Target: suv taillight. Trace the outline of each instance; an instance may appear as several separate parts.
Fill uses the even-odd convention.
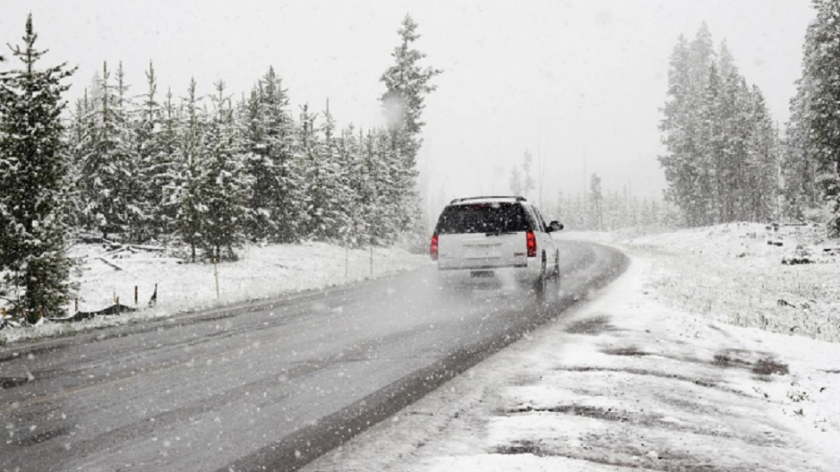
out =
[[[527,255],[529,257],[537,257],[537,245],[535,235],[533,231],[528,231],[526,235]]]
[[[430,252],[431,258],[434,262],[438,260],[438,234],[433,234],[431,241],[430,248]]]

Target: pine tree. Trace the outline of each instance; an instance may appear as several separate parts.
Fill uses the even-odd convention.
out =
[[[306,180],[313,185],[308,192],[313,202],[311,216],[310,236],[323,240],[340,240],[341,229],[349,225],[350,216],[347,208],[352,202],[347,175],[347,169],[343,168],[344,163],[341,146],[341,138],[336,135],[336,124],[328,105],[323,114],[323,120],[318,130],[318,158],[309,172],[310,177]]]
[[[389,210],[388,205],[393,203],[386,198],[388,181],[387,163],[385,158],[390,148],[390,135],[386,132],[378,132],[368,132],[363,142],[363,162],[364,182],[362,196],[362,203],[364,223],[363,227],[365,232],[362,239],[369,244],[381,244],[390,232]]]
[[[117,85],[110,83],[110,72],[104,62],[102,75],[97,82],[94,91],[95,109],[90,150],[81,166],[82,174],[80,183],[83,201],[84,221],[87,227],[100,231],[105,238],[114,233],[128,234],[129,224],[136,215],[136,211],[130,207],[133,198],[134,188],[130,180],[133,176],[136,159],[132,151],[127,108],[126,87],[122,80],[121,65],[119,70]]]
[[[778,191],[778,172],[779,150],[778,135],[768,111],[762,94],[758,88],[754,86],[751,91],[752,115],[752,127],[747,147],[747,187],[749,191],[749,197],[747,203],[746,219],[752,221],[767,221],[777,214],[776,207],[776,199]]]
[[[340,222],[339,237],[343,244],[350,247],[357,247],[365,242],[364,236],[367,232],[364,217],[367,213],[365,200],[367,185],[367,179],[364,155],[364,142],[361,132],[357,133],[354,127],[351,125],[344,130],[338,147],[341,188],[345,189],[345,193],[340,194],[336,201],[344,210],[342,224]]]
[[[179,188],[181,164],[178,160],[180,145],[180,128],[181,118],[179,108],[173,101],[173,94],[169,89],[162,105],[161,132],[157,135],[158,153],[159,159],[156,167],[151,170],[151,178],[161,195],[160,205],[154,209],[152,224],[152,232],[156,236],[170,237],[177,232],[177,217],[179,209]],[[154,196],[151,201],[155,201]]]
[[[250,212],[248,232],[254,239],[288,243],[300,239],[300,210],[295,203],[301,199],[302,179],[294,158],[295,130],[293,121],[288,111],[289,99],[286,90],[282,88],[282,81],[275,73],[272,67],[252,91],[250,98],[241,112],[241,122],[248,141],[249,160],[247,166],[247,171],[253,182],[248,204]]]
[[[399,232],[405,231],[410,227],[422,232],[423,228],[417,221],[420,216],[419,194],[416,188],[417,171],[416,166],[417,154],[422,144],[420,136],[424,123],[421,119],[426,96],[435,90],[436,86],[431,83],[432,79],[443,72],[438,69],[420,66],[420,62],[427,56],[412,46],[421,36],[417,33],[417,25],[410,15],[406,15],[398,32],[400,43],[393,51],[394,64],[385,71],[380,79],[386,89],[380,100],[387,122],[390,149],[386,154],[394,165],[391,169],[391,173],[397,180],[393,181],[393,192],[387,192],[397,200],[392,200],[393,209],[401,214],[390,219],[398,225],[393,229]]]
[[[93,151],[95,113],[94,106],[88,95],[89,90],[85,89],[83,97],[77,100],[76,105],[71,117],[68,132],[68,144],[70,159],[70,169],[69,176],[71,183],[68,187],[70,191],[68,202],[71,208],[69,212],[69,222],[72,228],[80,229],[85,226],[84,171],[84,167]]]
[[[392,243],[396,240],[400,233],[408,229],[409,219],[413,214],[411,210],[411,201],[417,194],[412,181],[416,174],[405,168],[403,159],[398,150],[392,147],[391,135],[387,132],[381,130],[374,135],[375,144],[372,149],[372,163],[374,167],[371,176],[374,189],[374,203],[377,209],[378,221],[371,228],[374,243],[382,245]]]
[[[41,314],[54,315],[68,299],[70,261],[67,256],[65,237],[67,231],[66,196],[62,189],[67,185],[68,162],[62,136],[64,132],[61,114],[66,105],[61,96],[70,88],[61,82],[70,77],[76,69],[67,69],[66,64],[39,70],[35,65],[45,52],[35,48],[37,37],[29,14],[26,23],[22,46],[11,48],[13,57],[21,61],[23,69],[0,72],[0,190],[0,234],[0,268],[8,270],[7,283],[19,289],[18,298],[13,300],[14,308],[25,310],[31,322]]]
[[[716,208],[720,203],[716,185],[715,162],[718,158],[715,154],[715,142],[712,138],[719,133],[720,124],[715,114],[714,104],[720,94],[720,79],[715,62],[714,44],[706,23],[703,22],[695,38],[689,45],[689,68],[691,80],[690,87],[692,94],[688,103],[691,108],[692,121],[689,127],[689,133],[694,142],[694,148],[690,158],[693,164],[695,178],[691,196],[692,216],[697,225],[707,225],[715,223]]]
[[[168,228],[165,199],[166,195],[164,189],[171,186],[172,175],[172,145],[165,142],[164,116],[162,107],[157,98],[157,80],[151,60],[146,74],[147,90],[141,97],[143,101],[137,113],[138,119],[134,129],[134,139],[139,172],[133,177],[138,187],[138,193],[135,199],[135,204],[140,211],[139,222],[143,225],[135,230],[137,240],[145,240],[151,238],[159,238],[165,234]]]
[[[586,215],[587,217],[587,210],[585,207],[585,195],[583,193],[576,195],[570,199],[569,222],[569,228],[572,228],[582,230],[588,229]]]
[[[243,141],[238,139],[229,97],[225,95],[225,83],[219,80],[216,84],[216,94],[213,98],[214,114],[207,125],[202,143],[199,183],[200,206],[199,204],[201,245],[205,248],[205,253],[215,260],[236,260],[234,249],[244,241],[244,225],[249,184],[247,176],[244,171],[244,154],[241,147]]]
[[[665,197],[681,210],[686,223],[691,227],[739,220],[760,221],[774,217],[777,190],[778,136],[760,92],[755,86],[751,90],[739,73],[725,42],[721,45],[719,55],[715,58],[711,37],[704,23],[695,39],[690,43],[680,37],[671,59],[668,96],[660,128],[667,153],[659,158],[669,185]]]
[[[522,195],[527,197],[531,194],[529,193],[536,188],[535,182],[531,175],[531,169],[533,161],[533,157],[530,151],[526,150],[523,157],[522,170],[523,179],[522,186]]]
[[[301,107],[296,147],[296,159],[303,174],[302,194],[304,199],[295,203],[302,209],[300,223],[300,233],[308,237],[318,239],[323,236],[327,228],[325,212],[328,198],[325,182],[327,178],[325,165],[323,161],[322,144],[317,134],[316,115],[309,111],[309,106],[306,104]]]
[[[699,177],[697,168],[694,132],[694,114],[697,108],[693,102],[693,87],[691,83],[689,47],[685,38],[680,36],[670,61],[668,98],[664,108],[664,117],[660,125],[667,153],[659,158],[660,163],[663,168],[668,186],[666,193],[667,198],[683,209],[688,225],[692,226],[700,224],[699,212],[695,198],[697,183]]]
[[[424,68],[418,63],[427,56],[413,47],[413,43],[421,37],[417,32],[417,24],[410,15],[406,15],[399,30],[400,42],[392,54],[395,64],[388,68],[379,80],[386,85],[386,90],[380,99],[385,115],[388,120],[388,129],[392,140],[391,145],[399,151],[406,161],[406,167],[414,168],[416,155],[422,142],[419,136],[424,124],[421,120],[425,97],[437,88],[430,83],[433,78],[442,73],[442,70],[429,67]]]
[[[750,139],[755,127],[752,100],[745,79],[738,75],[731,75],[725,79],[726,101],[726,111],[724,128],[727,132],[725,153],[727,175],[723,183],[726,193],[725,210],[722,216],[722,221],[750,220],[749,216],[746,210],[750,192],[757,191],[749,187],[747,180],[750,176],[748,168],[749,162],[747,158]]]
[[[603,229],[603,204],[604,198],[602,192],[601,179],[597,174],[593,173],[590,179],[590,196],[589,200],[590,208],[589,212],[591,221],[593,222],[593,228],[602,231]]]
[[[524,186],[521,172],[518,166],[514,166],[511,171],[509,182],[509,186],[511,191],[513,195],[518,196],[523,195]]]
[[[170,197],[176,207],[175,222],[175,231],[182,241],[190,247],[190,258],[192,262],[196,261],[197,249],[203,243],[202,224],[202,213],[204,209],[202,205],[201,182],[202,156],[201,154],[205,123],[199,107],[199,99],[196,95],[196,80],[191,79],[188,89],[186,98],[182,99],[183,112],[181,116],[180,131],[174,155],[174,162],[177,167],[176,177]]]
[[[799,221],[804,220],[806,210],[817,207],[819,198],[816,183],[816,166],[815,160],[812,156],[812,151],[806,119],[809,107],[809,100],[813,93],[813,85],[810,77],[804,76],[797,82],[797,94],[790,102],[790,120],[786,125],[785,140],[783,144],[782,172],[784,201],[784,215]]]
[[[817,13],[817,18],[809,27],[807,32],[803,73],[812,87],[811,94],[807,102],[807,113],[803,120],[807,123],[808,138],[811,142],[810,148],[816,165],[817,185],[829,207],[832,216],[827,224],[830,236],[840,236],[840,76],[837,72],[840,68],[840,4],[833,0],[812,0]]]
[[[114,110],[118,120],[116,154],[120,157],[123,167],[119,185],[123,197],[124,225],[125,236],[129,241],[138,243],[147,241],[150,237],[151,205],[147,198],[149,184],[147,177],[144,159],[140,152],[140,148],[136,141],[136,127],[134,116],[136,107],[128,93],[130,86],[126,83],[122,62],[119,62],[116,74],[116,102]]]

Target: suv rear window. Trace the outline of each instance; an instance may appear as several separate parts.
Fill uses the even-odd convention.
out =
[[[521,232],[529,230],[528,217],[520,204],[503,202],[496,203],[486,203],[449,206],[445,208],[438,221],[435,233],[440,234]]]

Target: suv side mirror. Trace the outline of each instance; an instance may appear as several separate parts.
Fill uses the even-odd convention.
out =
[[[552,232],[559,231],[563,230],[564,226],[563,224],[557,221],[551,221],[549,225],[549,232]]]

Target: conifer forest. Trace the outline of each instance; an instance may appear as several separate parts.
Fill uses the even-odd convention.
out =
[[[68,275],[71,263],[65,254],[72,240],[109,241],[182,247],[186,259],[194,262],[236,259],[236,248],[246,242],[265,244],[320,240],[349,246],[384,245],[425,233],[415,183],[417,175],[415,156],[420,146],[424,97],[435,89],[432,79],[442,71],[421,64],[425,55],[413,48],[418,25],[407,15],[399,28],[392,66],[383,72],[381,104],[388,125],[379,129],[339,128],[327,104],[292,109],[282,80],[270,65],[247,94],[233,94],[222,80],[215,82],[212,96],[198,96],[194,79],[184,91],[160,90],[153,62],[149,64],[144,85],[127,84],[122,66],[104,63],[83,97],[70,106],[61,98],[75,69],[65,64],[46,66],[31,15],[27,20],[22,45],[13,48],[0,73],[0,228],[0,264],[5,279],[2,297],[15,297],[14,310],[22,309],[33,318],[57,310],[68,298]]]

